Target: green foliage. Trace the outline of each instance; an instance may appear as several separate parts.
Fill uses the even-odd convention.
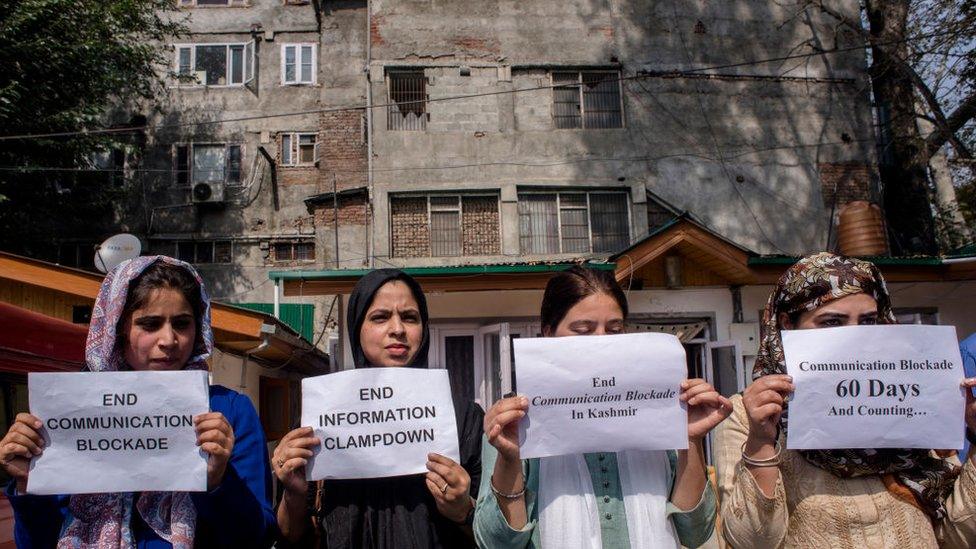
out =
[[[165,89],[163,80],[172,61],[168,49],[161,47],[186,31],[174,0],[7,0],[0,12],[0,135],[38,134],[104,128],[111,119],[110,109],[120,106],[148,105]],[[91,153],[120,146],[139,147],[130,134],[89,134],[80,136],[0,141],[0,196],[7,198],[0,201],[0,248],[26,252],[28,241],[42,241],[64,235],[74,221],[78,231],[111,221],[113,201],[119,198],[121,190],[116,172],[76,171],[90,166]],[[130,119],[113,120],[127,125]]]

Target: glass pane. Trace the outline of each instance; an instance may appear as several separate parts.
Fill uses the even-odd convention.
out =
[[[239,183],[241,178],[241,147],[238,145],[232,145],[227,147],[227,154],[228,158],[227,163],[227,170],[226,181],[229,183]]]
[[[292,134],[284,134],[282,137],[282,145],[281,160],[282,164],[287,165],[292,165]]]
[[[302,46],[301,65],[301,81],[309,83],[313,82],[312,73],[312,46]]]
[[[555,127],[563,129],[568,128],[581,128],[580,109],[580,94],[578,81],[579,75],[575,73],[553,73],[553,114]]]
[[[223,45],[218,46],[196,46],[196,65],[194,70],[198,72],[202,71],[205,72],[205,78],[202,83],[206,85],[225,85],[227,76],[227,47]]]
[[[184,145],[176,146],[176,157],[175,161],[176,179],[177,185],[187,185],[189,181],[190,162],[189,161],[189,147]]]
[[[299,243],[296,243],[294,247],[294,256],[296,260],[310,261],[315,259],[314,250],[314,243],[306,242]]]
[[[500,349],[500,335],[495,333],[484,334],[485,364],[485,381],[490,384],[491,392],[489,406],[500,399],[502,395],[501,365],[500,360],[501,356]]]
[[[439,211],[433,211],[431,214],[431,250],[433,256],[455,256],[460,255],[460,227],[459,222],[460,216],[459,212]]]
[[[217,241],[214,246],[214,263],[231,263],[233,258],[232,251],[232,243],[229,241]]]
[[[284,79],[287,84],[295,81],[295,75],[296,69],[295,65],[296,61],[296,48],[293,46],[287,46],[285,49],[285,65],[284,69],[285,73]]]
[[[457,210],[459,206],[459,196],[432,196],[430,199],[430,205],[432,210]]]
[[[518,197],[520,240],[520,246],[523,254],[559,253],[558,228],[558,216],[555,194],[523,194]]]
[[[590,196],[590,219],[592,231],[593,247],[593,252],[614,252],[623,250],[629,243],[628,195],[624,193],[602,194],[593,192]]]
[[[314,164],[315,158],[314,159],[315,153],[314,142],[310,144],[301,144],[299,148],[299,162],[302,164]]]
[[[617,128],[622,127],[622,119],[620,109],[620,103],[618,75],[614,73],[582,73],[583,85],[583,109],[585,117],[584,128]]]
[[[191,73],[191,58],[192,50],[188,47],[181,47],[179,50],[179,63],[178,72],[182,75],[186,75]]]
[[[193,148],[193,160],[192,177],[193,183],[208,182],[220,182],[224,181],[225,155],[225,149],[224,145],[195,145]]]
[[[739,391],[736,373],[736,367],[734,347],[715,347],[711,349],[712,361],[712,375],[713,385],[718,392],[724,396],[730,397]]]
[[[467,335],[465,336],[445,336],[444,341],[444,364],[449,374],[452,396],[459,401],[475,398],[474,377],[474,336]]]
[[[292,243],[276,243],[274,246],[274,257],[275,261],[288,261],[293,259],[292,250]]]
[[[230,73],[230,84],[243,84],[244,60],[244,45],[239,45],[237,46],[230,46],[231,62]]]
[[[253,75],[254,44],[253,40],[252,42],[248,42],[245,46],[245,82],[251,82]]]
[[[198,242],[196,245],[196,263],[201,264],[213,263],[213,242]]]

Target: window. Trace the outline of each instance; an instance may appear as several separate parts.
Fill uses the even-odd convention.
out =
[[[566,193],[529,193],[519,194],[518,201],[521,249],[523,254],[573,253],[600,253],[617,251],[627,246],[630,239],[628,194],[624,192],[570,192]]]
[[[219,86],[241,86],[253,80],[254,64],[254,41],[244,43],[220,44],[180,44],[176,46],[176,67],[178,76],[190,80],[189,85]]]
[[[308,166],[315,165],[318,161],[318,155],[317,134],[313,133],[287,133],[282,135],[281,142],[281,150],[280,161],[282,166]]]
[[[399,71],[387,73],[390,106],[387,114],[388,122],[387,126],[388,130],[425,130],[429,115],[426,111],[426,103],[428,99],[426,87],[427,79],[422,71]]]
[[[215,264],[227,264],[233,262],[233,243],[229,240],[181,240],[177,241],[161,241],[153,245],[153,252],[174,257],[182,261],[196,265]]]
[[[923,308],[894,308],[893,313],[898,324],[910,324],[933,325],[939,325],[938,308],[921,307]]]
[[[315,247],[314,242],[305,241],[303,242],[275,242],[273,245],[273,262],[279,262],[298,261],[307,262],[311,262],[315,260]]]
[[[282,48],[282,85],[312,84],[316,83],[316,44],[284,44]]]
[[[184,144],[176,145],[174,151],[174,176],[176,185],[183,186],[200,183],[216,183],[239,184],[241,180],[241,161],[242,155],[241,144]]]
[[[552,72],[553,98],[553,118],[555,127],[560,129],[575,128],[591,129],[608,128],[622,128],[622,120],[619,73],[614,71],[590,71],[586,72]]]
[[[500,254],[500,233],[498,199],[496,195],[433,195],[429,196],[407,196],[391,197],[391,219],[393,255],[399,257],[444,257]]]

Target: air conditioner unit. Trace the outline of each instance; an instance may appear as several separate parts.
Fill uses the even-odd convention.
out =
[[[193,185],[191,193],[191,201],[194,203],[219,203],[224,202],[225,198],[224,187],[224,182],[200,182]]]

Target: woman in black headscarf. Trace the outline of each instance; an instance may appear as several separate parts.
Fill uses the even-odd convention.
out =
[[[295,429],[283,437],[274,453],[272,467],[285,490],[276,515],[285,540],[305,546],[327,547],[331,549],[353,547],[388,548],[407,548],[474,547],[471,525],[481,470],[480,458],[483,429],[483,411],[469,398],[454,402],[458,427],[461,463],[436,454],[429,454],[428,474],[370,479],[305,482],[305,465],[318,441],[309,426]],[[421,288],[413,278],[396,269],[374,270],[359,280],[350,297],[347,320],[351,349],[355,367],[403,367],[426,368],[429,348],[429,327],[427,305]]]

